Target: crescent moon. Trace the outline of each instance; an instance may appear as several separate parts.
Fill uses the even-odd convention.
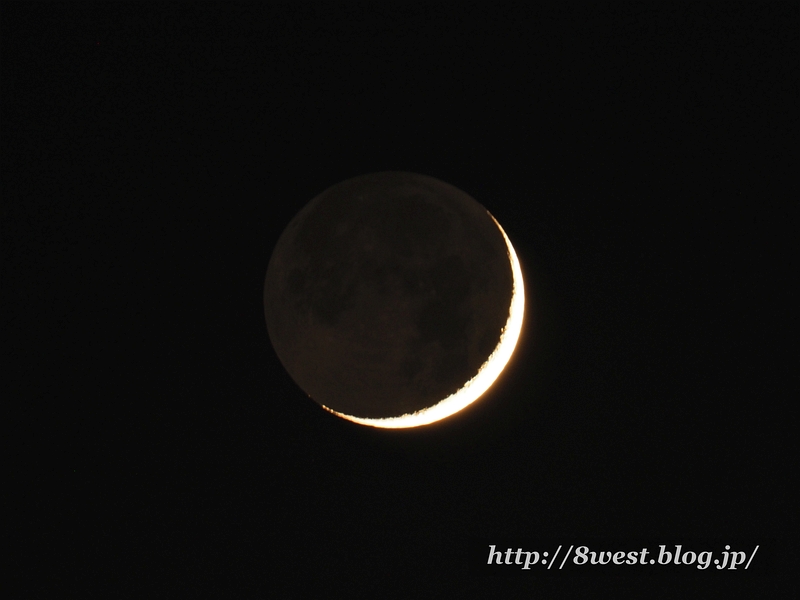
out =
[[[507,322],[503,329],[496,347],[472,379],[467,381],[459,390],[432,406],[415,412],[395,417],[381,418],[363,418],[338,412],[322,404],[323,408],[329,412],[347,420],[363,425],[377,428],[398,429],[418,427],[434,423],[451,416],[467,407],[480,398],[493,384],[507,365],[516,347],[522,329],[525,301],[522,273],[516,253],[507,235],[495,218],[487,211],[505,240],[512,273],[512,294]]]

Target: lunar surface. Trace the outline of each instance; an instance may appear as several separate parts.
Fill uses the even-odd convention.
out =
[[[451,415],[472,403],[491,386],[509,360],[520,333],[524,308],[522,276],[512,245],[499,225],[483,206],[459,189],[428,176],[401,172],[382,172],[346,180],[325,190],[301,210],[283,232],[270,259],[264,286],[265,315],[269,337],[282,364],[302,390],[331,413],[365,425],[396,428],[424,425]]]

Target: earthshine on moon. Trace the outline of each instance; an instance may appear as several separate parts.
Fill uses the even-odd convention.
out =
[[[270,339],[280,360],[298,386],[327,411],[354,422],[380,428],[407,428],[430,424],[455,414],[477,400],[495,381],[511,358],[521,331],[525,302],[521,269],[509,238],[489,212],[463,191],[431,177],[406,172],[383,172],[353,178],[332,186],[316,197],[293,218],[279,239],[268,266],[264,290],[265,316]]]

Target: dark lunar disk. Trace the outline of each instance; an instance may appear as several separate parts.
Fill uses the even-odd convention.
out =
[[[338,412],[362,418],[395,417],[432,406],[458,390],[475,375],[497,345],[508,318],[512,294],[512,274],[507,246],[499,228],[484,208],[464,192],[431,177],[403,172],[383,172],[349,179],[325,190],[299,212],[281,235],[268,265],[264,293],[265,315],[269,335],[277,355],[295,382],[315,401]]]

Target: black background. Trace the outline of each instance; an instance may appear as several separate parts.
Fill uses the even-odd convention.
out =
[[[73,589],[86,597],[329,597],[339,590],[361,597],[496,597],[563,592],[597,583],[566,577],[487,579],[471,573],[467,550],[476,539],[745,539],[777,545],[797,523],[788,506],[795,447],[789,435],[796,398],[787,385],[797,354],[788,314],[791,287],[790,238],[796,226],[795,139],[797,132],[797,5],[793,3],[695,3],[662,9],[647,3],[509,12],[428,6],[319,8],[254,4],[4,4],[2,11],[2,227],[7,406],[11,408],[12,578],[26,597]],[[481,401],[445,422],[414,430],[388,432],[361,427],[328,415],[296,388],[271,349],[263,317],[262,287],[270,252],[290,218],[317,193],[344,179],[385,169],[423,173],[457,186],[485,205],[504,227],[521,260],[528,296],[523,334],[507,370]],[[711,591],[775,591],[784,584],[778,568],[769,577],[658,581],[688,596]]]

